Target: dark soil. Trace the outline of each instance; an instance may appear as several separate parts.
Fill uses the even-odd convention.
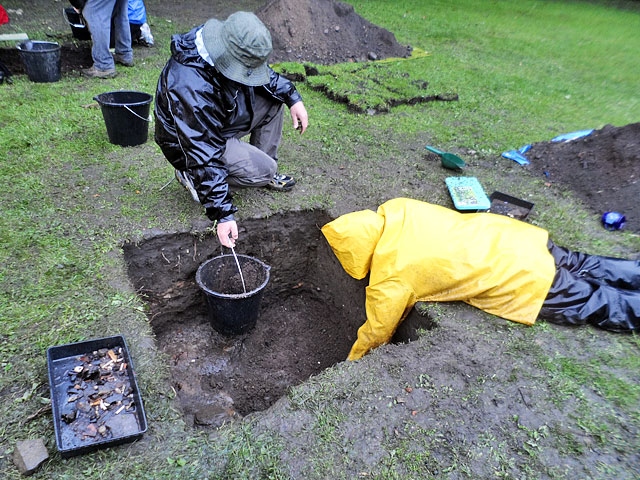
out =
[[[283,396],[288,388],[345,359],[353,342],[364,305],[363,285],[344,274],[317,227],[330,219],[323,211],[280,215],[268,220],[251,220],[243,222],[243,248],[248,256],[263,260],[270,268],[270,280],[265,288],[255,328],[240,334],[221,334],[218,330],[221,321],[207,306],[206,294],[196,284],[196,271],[201,264],[220,253],[211,251],[213,243],[207,238],[199,238],[190,234],[160,235],[137,244],[126,244],[124,249],[129,275],[136,289],[147,301],[151,321],[159,348],[168,356],[173,376],[173,388],[177,391],[183,411],[192,425],[203,426],[219,425],[230,418],[266,409]],[[229,317],[236,312],[250,314],[246,309],[246,298],[224,301]],[[247,269],[248,281],[260,274]],[[216,286],[222,277],[210,282]],[[231,276],[240,277],[235,269]]]
[[[262,289],[268,280],[269,272],[269,267],[262,264],[260,260],[242,255],[233,254],[221,256],[216,260],[208,263],[201,268],[199,280],[201,288],[215,296],[217,294],[223,298],[247,297]]]
[[[627,222],[625,227],[634,232],[640,232],[640,122],[621,127],[606,126],[584,137],[565,142],[543,142],[532,145],[532,149],[525,154],[532,162],[526,168],[545,177],[548,182],[570,190],[590,208],[597,213],[602,214],[608,211],[615,211],[625,215]]]
[[[356,13],[351,5],[331,0],[278,0],[269,2],[255,13],[271,31],[274,50],[270,58],[274,62],[291,61],[300,62],[304,61],[321,64],[331,64],[352,61],[361,61],[381,59],[391,57],[405,57],[411,54],[411,47],[400,45],[392,33],[371,23]]]
[[[269,266],[270,276],[259,304],[259,315],[252,328],[244,328],[245,317],[253,315],[254,297],[231,294],[243,291],[233,256],[228,254],[212,263],[213,267],[205,266],[198,285],[196,271],[210,258],[219,257],[221,253],[212,251],[212,240],[185,233],[155,236],[136,244],[128,243],[123,247],[129,275],[135,288],[148,304],[148,313],[159,347],[168,357],[175,389],[188,422],[195,426],[218,426],[232,418],[267,409],[286,393],[287,389],[344,360],[349,352],[364,312],[364,281],[356,281],[346,275],[317,228],[331,219],[325,212],[317,211],[277,215],[267,220],[257,219],[243,221],[243,249],[248,252],[238,258],[248,286],[264,285],[264,272],[249,257],[263,261]],[[414,313],[393,338],[395,343],[417,338],[417,328],[430,328],[429,320]],[[208,293],[229,290],[228,296],[216,295],[212,298],[214,308],[208,305]],[[238,330],[229,327],[232,321],[237,321]]]

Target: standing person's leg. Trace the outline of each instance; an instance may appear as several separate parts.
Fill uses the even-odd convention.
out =
[[[115,46],[115,61],[125,66],[133,66],[133,55],[131,33],[128,16],[128,0],[116,0],[113,12],[113,19]]]
[[[115,69],[114,60],[109,50],[111,23],[111,17],[117,0],[88,0],[82,11],[83,16],[91,33],[92,43],[92,56],[94,64],[93,68],[101,72],[108,72],[115,75]]]

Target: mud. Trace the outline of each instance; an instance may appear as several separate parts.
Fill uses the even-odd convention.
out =
[[[346,358],[364,316],[364,283],[347,277],[321,235],[319,227],[331,219],[323,212],[298,212],[242,222],[242,253],[261,260],[270,266],[270,279],[265,289],[256,326],[244,335],[222,335],[214,327],[204,292],[197,286],[196,273],[201,263],[221,254],[215,238],[188,233],[160,234],[136,244],[130,243],[123,247],[131,281],[148,306],[148,316],[155,332],[157,343],[169,363],[172,375],[171,387],[176,391],[184,414],[191,425],[198,426],[217,426],[231,419],[267,409],[295,385]],[[398,333],[395,342],[405,341],[415,334],[416,324]]]
[[[608,211],[616,211],[624,214],[627,220],[626,228],[634,232],[640,232],[640,155],[640,122],[620,127],[608,125],[594,131],[589,135],[569,141],[535,143],[526,155],[532,162],[525,167],[543,178],[549,185],[563,189],[569,188],[586,206],[596,213],[602,214]]]

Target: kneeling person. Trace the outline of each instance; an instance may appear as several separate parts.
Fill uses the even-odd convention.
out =
[[[155,140],[175,170],[176,178],[205,209],[207,217],[217,222],[217,236],[223,246],[233,247],[238,236],[238,229],[234,216],[237,209],[232,202],[229,187],[266,187],[283,191],[290,190],[296,182],[292,178],[277,172],[277,152],[282,136],[284,105],[289,108],[294,127],[303,133],[308,125],[308,116],[301,97],[292,82],[272,70],[267,63],[272,47],[270,33],[256,15],[246,12],[236,12],[223,21],[212,19],[186,33],[173,36],[171,44],[171,57],[161,73],[157,87],[154,112],[156,120]],[[240,140],[249,134],[249,143]]]

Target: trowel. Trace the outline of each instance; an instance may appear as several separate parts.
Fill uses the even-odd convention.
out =
[[[430,146],[426,146],[425,148],[430,151],[436,154],[440,157],[442,166],[449,169],[454,170],[462,170],[466,165],[465,161],[456,155],[451,153],[441,151],[435,148]]]

